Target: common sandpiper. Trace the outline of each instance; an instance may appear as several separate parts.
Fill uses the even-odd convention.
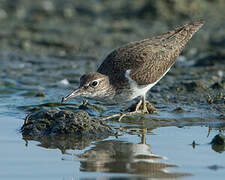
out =
[[[62,102],[78,96],[82,96],[109,103],[120,103],[132,100],[136,98],[140,98],[139,102],[137,103],[134,111],[122,114],[121,118],[125,115],[140,113],[149,113],[152,109],[154,112],[155,108],[146,100],[146,93],[155,85],[159,82],[162,77],[169,71],[186,44],[191,38],[195,32],[199,30],[204,23],[203,21],[195,21],[176,28],[166,33],[147,39],[139,41],[131,42],[111,52],[104,60],[97,70],[97,72],[89,72],[80,77],[80,86],[70,94],[62,99]]]

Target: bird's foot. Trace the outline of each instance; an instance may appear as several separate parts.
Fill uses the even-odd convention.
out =
[[[126,116],[129,116],[139,114],[151,114],[157,111],[157,110],[149,101],[145,101],[144,99],[144,102],[141,98],[141,100],[134,104],[130,106],[130,107],[123,110],[122,111],[121,113],[115,114],[112,115],[107,117],[103,118],[103,120],[111,119],[114,118],[119,117],[118,121],[121,121],[122,118]],[[125,112],[125,111],[129,111],[130,112]]]
[[[140,112],[128,112],[124,113],[126,112],[122,113],[123,112],[120,113],[111,115],[103,118],[102,120],[106,120],[110,119],[117,118],[119,117],[118,121],[121,121],[122,118],[126,116],[138,114]]]
[[[149,114],[152,114],[158,111],[157,110],[149,101],[146,101],[146,107]]]
[[[143,114],[151,114],[157,112],[157,110],[150,102],[145,100],[143,103],[143,100],[142,99],[136,103],[132,104],[131,106],[127,108],[122,110],[122,112],[127,112],[125,111],[134,112],[141,112]]]

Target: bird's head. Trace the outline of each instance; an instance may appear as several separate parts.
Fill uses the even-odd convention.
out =
[[[62,98],[62,102],[64,102],[71,98],[73,98],[79,96],[86,97],[99,100],[104,99],[108,94],[109,96],[110,85],[108,76],[102,74],[97,72],[92,72],[90,73],[84,74],[80,79],[80,86],[70,94],[65,97]]]

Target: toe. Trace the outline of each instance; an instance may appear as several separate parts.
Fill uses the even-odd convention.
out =
[[[146,102],[146,107],[148,112],[151,113],[157,112],[157,110],[150,102]]]

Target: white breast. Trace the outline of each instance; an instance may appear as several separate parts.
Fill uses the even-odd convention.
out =
[[[158,80],[153,83],[152,83],[148,85],[138,85],[130,76],[131,69],[130,71],[130,69],[125,72],[125,76],[129,81],[130,86],[133,92],[131,99],[133,99],[139,96],[145,96],[148,91],[155,85],[156,85],[158,81],[160,81],[163,76],[171,69],[169,68]]]

